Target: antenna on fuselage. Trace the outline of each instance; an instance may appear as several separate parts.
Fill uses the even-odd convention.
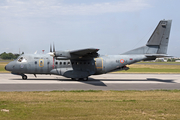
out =
[[[34,54],[37,54],[37,52],[36,50]]]

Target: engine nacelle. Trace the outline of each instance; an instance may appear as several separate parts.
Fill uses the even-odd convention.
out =
[[[56,57],[56,60],[69,60],[71,58],[63,57]]]
[[[60,59],[60,58],[64,59],[62,58],[71,58],[71,56],[69,52],[67,51],[57,51],[54,53],[55,57],[56,57]]]

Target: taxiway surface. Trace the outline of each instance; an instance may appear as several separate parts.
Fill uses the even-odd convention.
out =
[[[43,91],[64,90],[146,90],[167,89],[180,89],[180,74],[117,74],[109,73],[111,74],[106,74],[95,76],[90,76],[88,81],[73,81],[70,79],[59,76],[53,75],[37,75],[37,78],[34,77],[34,75],[28,75],[27,74],[28,78],[27,80],[22,80],[21,76],[18,76],[10,74],[0,74],[0,91]]]

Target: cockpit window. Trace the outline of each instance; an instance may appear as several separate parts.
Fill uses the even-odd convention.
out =
[[[22,62],[23,58],[24,57],[20,57],[18,60],[18,62]]]
[[[20,57],[18,60],[18,62],[27,62],[27,61],[24,57]]]

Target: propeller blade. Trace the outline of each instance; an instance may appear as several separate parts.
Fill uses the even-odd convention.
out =
[[[56,56],[55,53],[55,47],[53,42],[53,47],[52,49],[52,44],[50,44],[50,52],[48,54],[54,58]]]
[[[50,52],[52,52],[52,45],[50,43]]]
[[[55,54],[55,47],[53,42],[53,51]]]

